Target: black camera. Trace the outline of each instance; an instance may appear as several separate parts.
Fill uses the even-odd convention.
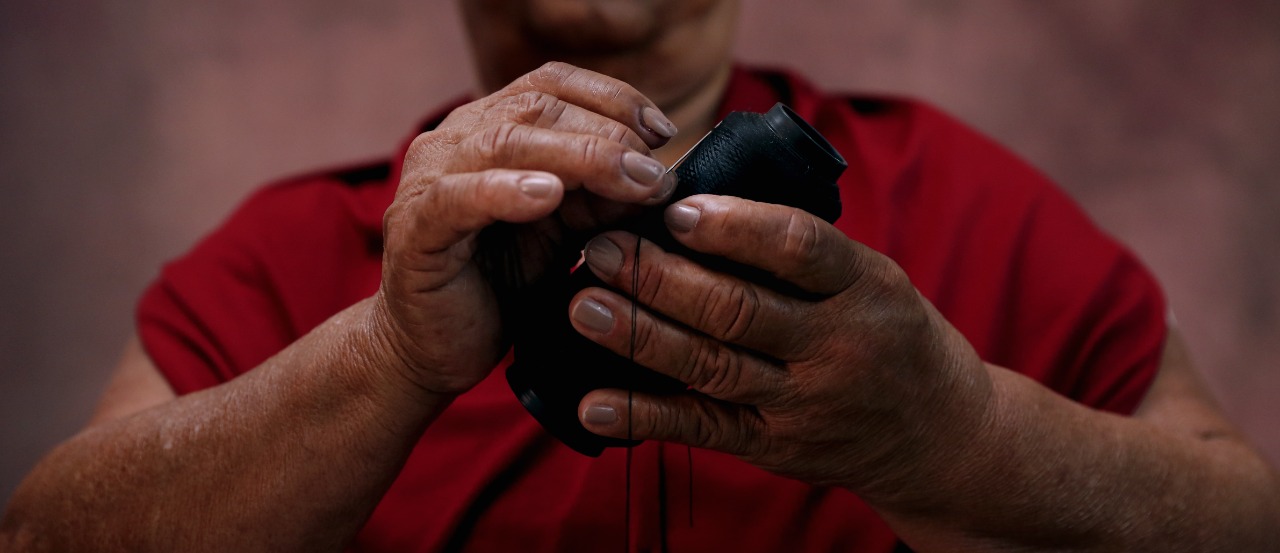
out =
[[[644,368],[586,339],[572,328],[567,311],[570,300],[582,288],[605,285],[584,265],[568,277],[536,290],[528,290],[513,329],[515,360],[506,373],[508,383],[526,409],[554,436],[580,453],[597,457],[605,447],[637,445],[639,441],[603,437],[587,431],[578,420],[577,411],[581,399],[592,390],[607,388],[627,389],[654,394],[672,394],[686,391],[686,384]],[[675,165],[677,184],[671,202],[697,194],[727,195],[802,209],[832,223],[842,212],[837,181],[847,166],[844,159],[819,133],[787,106],[779,103],[765,113],[732,112]],[[657,244],[667,251],[678,253],[713,269],[767,284],[771,279],[761,271],[690,251],[671,238],[663,222],[662,208],[654,208],[623,227]]]

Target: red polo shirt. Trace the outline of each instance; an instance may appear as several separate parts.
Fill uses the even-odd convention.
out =
[[[736,69],[720,111],[763,111],[782,100],[821,131],[851,165],[840,181],[844,212],[836,227],[898,262],[925,296],[966,336],[985,360],[1018,371],[1085,405],[1125,414],[1135,408],[1157,371],[1165,332],[1163,298],[1156,282],[1133,255],[1094,226],[1075,204],[1041,175],[996,144],[926,105],[905,99],[828,96],[792,74]],[[253,368],[337,312],[376,291],[380,279],[381,215],[394,196],[404,148],[391,159],[365,166],[308,175],[267,186],[246,200],[232,216],[186,255],[167,265],[142,299],[138,311],[139,334],[149,355],[179,395],[215,386]],[[356,549],[372,551],[588,551],[621,549],[623,533],[624,451],[614,449],[595,459],[574,453],[543,432],[510,392],[498,367],[490,378],[457,400],[422,437],[403,470],[358,538]],[[685,448],[648,442],[634,450],[630,534],[635,550],[700,551],[889,551],[895,539],[885,525],[852,493],[783,479],[716,452],[694,450],[692,475],[685,463]],[[693,527],[689,527],[688,480],[694,480]]]

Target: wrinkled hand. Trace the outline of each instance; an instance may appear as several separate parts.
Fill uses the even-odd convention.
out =
[[[981,362],[964,338],[918,293],[895,262],[852,240],[825,222],[799,210],[720,196],[693,196],[667,208],[666,221],[678,241],[692,249],[762,269],[808,293],[804,299],[712,271],[645,241],[640,249],[635,355],[637,363],[690,384],[691,392],[673,396],[634,395],[629,415],[626,391],[600,389],[583,398],[579,415],[589,430],[607,436],[626,437],[629,423],[634,438],[672,441],[734,454],[765,469],[817,485],[841,485],[872,498],[904,493],[914,479],[927,471],[945,471],[946,457],[982,427],[991,386]],[[576,329],[588,338],[624,356],[631,350],[630,298],[595,287],[578,293],[570,308]],[[630,291],[636,236],[616,231],[597,236],[586,249],[590,269],[615,289]]]
[[[675,129],[650,100],[622,81],[560,63],[550,63],[495,93],[454,110],[436,129],[416,137],[408,152],[396,197],[384,216],[385,248],[381,286],[375,301],[378,332],[401,360],[410,379],[428,392],[459,394],[482,380],[506,350],[500,314],[505,291],[515,290],[555,268],[569,235],[620,217],[639,204],[659,202],[674,189],[674,178],[649,153],[674,135]]]

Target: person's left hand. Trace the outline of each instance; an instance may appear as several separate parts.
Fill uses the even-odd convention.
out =
[[[982,362],[964,338],[918,292],[892,260],[851,239],[824,221],[796,209],[728,197],[693,196],[667,208],[666,222],[678,241],[694,250],[762,269],[806,292],[801,299],[752,282],[717,273],[645,241],[640,248],[634,356],[635,362],[688,383],[690,392],[672,396],[634,395],[629,412],[626,390],[597,390],[584,397],[578,415],[589,430],[605,436],[664,440],[731,453],[762,468],[813,484],[845,486],[869,499],[901,500],[929,493],[930,476],[945,478],[958,467],[946,466],[956,451],[983,429],[993,388]],[[631,299],[612,291],[592,287],[577,294],[570,306],[574,327],[585,336],[625,357],[631,350]],[[636,236],[615,230],[590,242],[585,258],[592,271],[617,290],[631,291]]]

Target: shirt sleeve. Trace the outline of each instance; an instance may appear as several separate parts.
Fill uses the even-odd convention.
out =
[[[956,219],[964,250],[972,253],[960,274],[985,274],[996,285],[989,288],[1007,318],[998,321],[999,313],[992,313],[988,325],[996,339],[987,341],[991,361],[1030,376],[1062,395],[1097,409],[1129,415],[1136,409],[1160,368],[1166,331],[1165,302],[1160,285],[1134,253],[1095,224],[1074,200],[1045,176],[991,140],[975,136],[964,154],[972,160],[987,160],[985,166],[973,168],[973,184],[986,186],[985,190],[966,190],[969,200],[958,200],[966,215],[986,221],[969,225],[976,233],[963,237],[964,222]],[[952,132],[961,137],[974,132],[957,124]]]
[[[855,127],[853,157],[843,199],[850,212],[844,230],[897,261],[924,295],[968,338],[983,359],[1031,377],[1058,393],[1092,408],[1126,414],[1135,410],[1160,368],[1166,329],[1164,296],[1153,275],[1130,250],[1099,228],[1072,199],[1046,177],[1000,145],[933,108],[911,100],[874,101]]]
[[[1025,344],[1020,352],[1006,354],[1027,373],[1061,394],[1098,409],[1130,415],[1137,407],[1160,369],[1167,329],[1165,300],[1159,284],[1135,254],[1094,225],[1071,199],[1053,186],[1047,186],[1028,215],[1030,220],[1022,247],[1016,251],[1018,262],[1008,268],[1024,285],[1018,301],[1024,314],[1019,328],[1011,329],[1012,339]]]
[[[264,189],[247,200],[217,229],[205,237],[189,252],[165,265],[156,279],[144,292],[136,311],[137,329],[141,343],[153,362],[178,394],[186,394],[225,382],[256,366],[292,341],[293,335],[279,297],[273,288],[260,243],[253,239],[266,231],[276,190]]]

